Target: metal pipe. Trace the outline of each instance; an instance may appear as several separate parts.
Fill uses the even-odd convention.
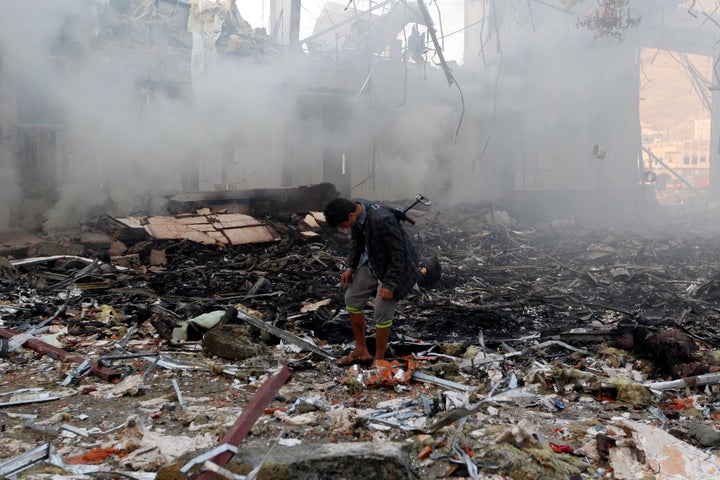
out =
[[[81,356],[70,353],[63,349],[54,346],[35,338],[30,338],[24,343],[30,348],[39,353],[47,355],[52,358],[81,364],[87,360]],[[115,379],[120,379],[121,373],[99,364],[95,361],[90,361],[91,373],[107,381],[111,381]],[[9,339],[22,333],[10,329],[0,328],[0,336]]]
[[[228,444],[237,447],[243,440],[259,417],[264,413],[264,409],[277,394],[280,389],[290,377],[291,371],[287,365],[283,365],[279,372],[265,381],[237,419],[234,424],[221,440],[219,445]],[[233,455],[233,451],[226,451],[215,456],[211,461],[215,464],[223,468],[229,462]],[[216,478],[217,473],[209,471],[204,471],[197,476],[195,480],[212,480]]]

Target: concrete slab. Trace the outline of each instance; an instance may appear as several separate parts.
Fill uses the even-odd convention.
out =
[[[280,238],[272,228],[251,216],[242,214],[199,214],[193,215],[184,214],[176,216],[126,217],[113,219],[128,229],[142,229],[155,239],[185,239],[196,243],[219,246],[277,242]]]
[[[23,258],[27,256],[27,252],[29,248],[41,244],[44,240],[38,236],[32,233],[23,231],[13,231],[0,233],[0,256],[16,258]]]
[[[260,479],[265,474],[273,473],[272,478],[279,478],[313,480],[415,480],[420,478],[412,465],[409,454],[410,444],[393,442],[376,443],[372,442],[349,442],[342,443],[306,444],[288,447],[278,445],[273,449],[267,462],[259,474]],[[228,466],[240,466],[245,463],[252,468],[260,464],[267,453],[267,448],[261,449],[243,447]]]

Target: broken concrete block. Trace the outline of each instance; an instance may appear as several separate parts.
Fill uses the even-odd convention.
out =
[[[108,248],[107,253],[109,257],[118,257],[123,255],[127,250],[127,246],[122,242],[116,240],[110,244]]]
[[[706,425],[699,423],[695,423],[689,429],[689,435],[693,438],[701,445],[707,447],[720,447],[720,432],[717,431]]]
[[[316,480],[334,478],[349,480],[411,480],[420,478],[412,466],[409,452],[410,444],[390,442],[349,442],[337,444],[301,445],[290,447],[275,446],[272,451],[268,460],[258,474],[259,478],[267,478]],[[242,448],[228,466],[240,463],[253,467],[260,464],[268,449]],[[269,476],[270,472],[275,472],[278,476]]]
[[[4,256],[0,256],[0,277],[9,279],[13,278],[17,278],[20,274],[19,270]]]
[[[107,249],[112,244],[113,240],[108,234],[100,232],[82,232],[79,236],[80,243],[86,247],[88,247],[99,250]]]
[[[152,249],[150,253],[149,262],[151,266],[162,266],[167,265],[167,260],[166,255],[164,250]]]
[[[247,327],[240,325],[225,325],[210,330],[202,337],[202,343],[203,351],[206,355],[218,357],[230,360],[244,360],[256,356],[264,356],[269,354],[267,347],[254,341],[248,335]]]

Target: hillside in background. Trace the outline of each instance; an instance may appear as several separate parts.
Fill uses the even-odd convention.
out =
[[[701,100],[698,91],[710,96],[709,85],[711,84],[712,58],[698,55],[685,55],[675,52],[653,49],[645,49],[642,54],[642,62],[640,74],[640,115],[643,125],[653,130],[663,132],[666,138],[675,140],[688,139],[687,134],[692,135],[692,125],[695,120],[706,120],[710,118],[710,113]],[[697,90],[693,85],[691,71],[687,68],[688,62],[701,77]]]

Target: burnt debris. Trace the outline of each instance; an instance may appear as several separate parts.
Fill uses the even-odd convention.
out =
[[[395,454],[404,476],[431,479],[433,475],[472,476],[476,469],[513,476],[518,455],[547,479],[560,472],[570,476],[610,466],[625,437],[646,427],[612,420],[619,411],[644,421],[647,411],[680,442],[709,443],[678,410],[713,418],[717,396],[717,310],[713,297],[714,266],[705,260],[719,253],[715,237],[685,230],[672,236],[647,224],[641,230],[589,226],[576,221],[542,223],[474,204],[449,210],[417,210],[414,224],[406,227],[423,258],[424,279],[397,311],[387,365],[342,370],[333,363],[352,339],[338,280],[347,243],[341,232],[325,228],[315,210],[268,211],[255,220],[276,232],[278,240],[234,245],[198,243],[189,238],[157,238],[104,217],[89,227],[91,237],[71,233],[41,243],[51,256],[32,246],[37,256],[19,255],[18,245],[8,246],[2,265],[2,362],[5,373],[0,399],[22,417],[2,417],[10,438],[36,448],[21,427],[49,416],[60,398],[74,413],[68,429],[88,428],[86,417],[108,438],[120,422],[145,441],[144,454],[113,436],[113,448],[131,461],[104,449],[104,464],[153,472],[177,460],[174,472],[191,463],[194,469],[222,467],[202,464],[199,452],[218,443],[210,431],[231,423],[237,409],[251,401],[258,385],[283,367],[291,367],[294,376],[255,413],[248,442],[285,442],[275,450],[291,470],[301,468],[282,455],[291,440],[321,444],[370,441],[377,437],[400,441],[415,435],[425,439]],[[152,437],[140,423],[156,425],[182,437],[190,426],[204,432],[204,440],[182,452],[196,459],[165,454],[151,461],[143,456],[160,437]],[[583,434],[543,430],[542,416],[563,417],[577,429],[592,419],[597,429],[586,441],[596,453],[579,462]],[[82,444],[70,441],[59,449],[69,458],[81,454]],[[53,393],[21,392],[30,385],[40,385]],[[11,458],[10,444],[1,441],[0,458]],[[537,421],[509,426],[523,416]],[[208,414],[207,401],[218,418],[217,425]]]

